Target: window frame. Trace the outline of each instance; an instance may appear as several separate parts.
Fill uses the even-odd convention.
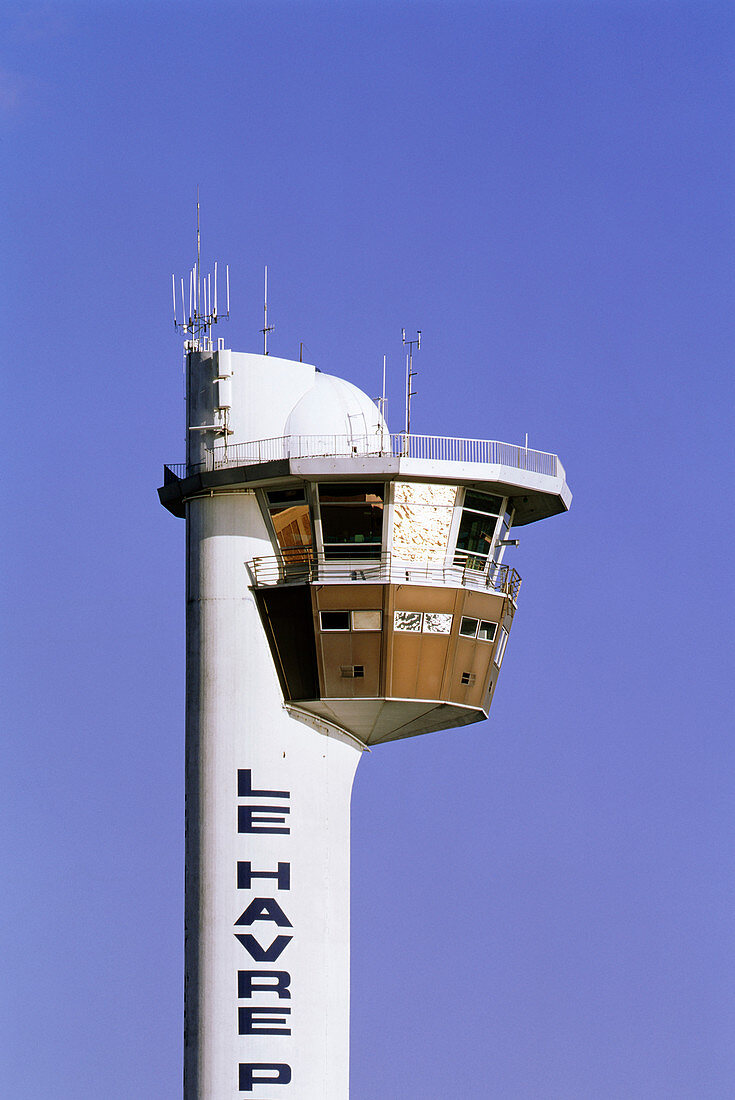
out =
[[[471,486],[459,486],[455,501],[454,512],[448,542],[446,566],[462,570],[469,569],[482,575],[487,575],[491,564],[499,564],[499,559],[494,556],[498,550],[504,549],[497,546],[501,522],[508,511],[509,497]],[[463,554],[467,557],[478,557],[477,553],[457,549],[457,545],[463,514],[465,510],[465,501],[468,493],[483,493],[488,496],[493,496],[501,501],[499,512],[495,519],[492,535],[484,565],[481,569],[475,569],[464,562],[456,562],[457,553]],[[479,516],[485,514],[491,519],[492,513],[482,513],[468,506],[467,511]]]
[[[351,630],[351,618],[349,610],[335,609],[325,609],[319,611],[319,625],[321,633],[349,633]],[[325,626],[323,616],[326,615],[345,615],[347,619],[347,626],[343,627],[331,627]]]
[[[314,547],[321,560],[328,562],[334,561],[367,562],[383,561],[386,550],[386,541],[389,536],[389,530],[387,522],[388,502],[391,483],[379,480],[372,480],[344,482],[341,479],[332,483],[324,481],[315,481],[311,483],[313,498],[312,506]],[[382,520],[381,537],[379,542],[361,543],[333,543],[324,541],[322,506],[320,486],[331,484],[338,486],[347,484],[356,486],[365,485],[382,486]],[[362,554],[349,554],[350,548],[362,546],[379,547],[377,555],[372,557]],[[331,549],[339,547],[345,552],[337,556],[327,552],[327,547]],[[327,507],[336,502],[326,502]]]

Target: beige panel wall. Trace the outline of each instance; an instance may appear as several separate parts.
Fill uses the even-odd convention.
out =
[[[510,629],[510,616],[505,615],[506,598],[495,593],[427,586],[346,584],[313,586],[312,591],[320,684],[323,698],[372,698],[435,699],[488,710],[498,673],[493,661],[502,626]],[[321,632],[319,610],[383,610],[382,631]],[[394,613],[395,611],[438,612],[454,615],[450,635],[394,630]],[[463,616],[495,622],[498,626],[493,643],[459,636],[460,623]],[[364,666],[364,676],[356,678],[342,677],[341,667],[355,665]],[[470,683],[462,683],[464,673]]]

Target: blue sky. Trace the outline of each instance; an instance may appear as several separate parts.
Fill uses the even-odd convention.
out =
[[[360,762],[353,800],[353,1100],[632,1100],[732,1097],[735,1086],[732,585],[733,222],[735,13],[729,3],[524,3],[7,3],[0,16],[0,129],[2,133],[6,462],[2,586],[3,661],[2,938],[0,1093],[16,1100],[168,1100],[180,1096],[183,881],[183,526],[157,504],[162,462],[183,459],[181,348],[170,323],[170,275],[191,265],[195,187],[201,188],[204,259],[231,264],[232,316],[223,334],[235,350],[259,350],[263,264],[269,264],[273,353],[310,360],[377,396],[383,353],[389,356],[389,425],[401,427],[402,328],[423,330],[412,424],[417,432],[520,441],[561,455],[575,497],[571,513],[521,530],[512,560],[525,584],[489,722],[384,747]]]

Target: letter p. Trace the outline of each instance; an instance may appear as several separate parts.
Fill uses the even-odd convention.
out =
[[[288,1085],[291,1080],[291,1067],[286,1064],[254,1063],[239,1063],[239,1092],[251,1092],[254,1085],[267,1084],[273,1085],[277,1084]]]

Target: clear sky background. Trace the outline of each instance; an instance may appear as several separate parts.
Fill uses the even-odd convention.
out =
[[[508,440],[559,453],[575,496],[571,512],[524,529],[508,558],[525,580],[489,722],[382,747],[360,762],[353,799],[352,1100],[705,1100],[735,1097],[735,973],[732,408],[733,404],[735,8],[727,2],[308,3],[5,3],[0,17],[4,471],[2,561],[3,680],[0,1094],[10,1100],[173,1100],[181,1096],[183,925],[184,528],[156,500],[164,463],[184,459],[181,347],[170,320],[170,273],[186,273],[194,257],[194,193],[201,187],[203,259],[231,264],[232,318],[219,332],[235,350],[260,349],[263,264],[269,264],[273,354],[305,358],[377,395],[383,354],[388,354],[390,426],[402,426],[402,328],[423,330],[412,425],[417,432]]]

